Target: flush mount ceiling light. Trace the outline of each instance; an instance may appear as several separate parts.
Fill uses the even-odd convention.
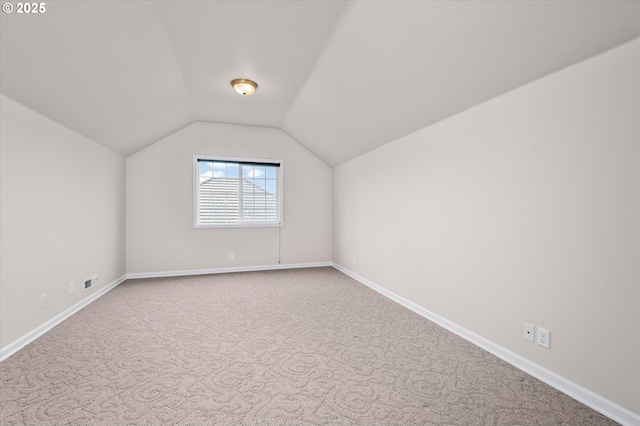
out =
[[[247,79],[241,78],[243,79],[235,79],[231,81],[231,84],[236,91],[237,92],[242,95],[248,96],[254,93],[258,86],[253,80]]]

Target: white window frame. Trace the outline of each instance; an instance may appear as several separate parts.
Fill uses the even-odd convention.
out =
[[[263,227],[282,227],[284,222],[283,219],[283,175],[284,163],[282,160],[235,157],[209,156],[207,155],[193,155],[193,185],[194,189],[193,194],[193,228],[240,228]],[[199,210],[200,188],[200,181],[198,160],[211,161],[216,161],[232,163],[280,164],[276,169],[276,220],[267,222],[263,221],[243,221],[242,206],[242,175],[241,168],[239,173],[240,185],[240,195],[239,218],[240,222],[236,223],[212,224],[200,224],[199,221],[200,214]]]

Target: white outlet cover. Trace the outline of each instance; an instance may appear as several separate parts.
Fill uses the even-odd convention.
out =
[[[543,328],[538,327],[538,333],[537,337],[538,345],[539,345],[545,348],[550,349],[550,331]]]
[[[526,323],[524,325],[524,338],[529,341],[534,342],[534,336],[535,338],[534,329],[534,325]]]

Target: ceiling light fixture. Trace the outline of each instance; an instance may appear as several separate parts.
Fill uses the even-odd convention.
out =
[[[252,95],[258,87],[257,83],[249,79],[235,79],[230,82],[232,86],[239,94],[247,96]]]

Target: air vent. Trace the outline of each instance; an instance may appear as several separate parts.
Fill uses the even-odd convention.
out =
[[[85,291],[92,287],[97,285],[98,283],[98,275],[96,274],[84,280],[84,289]]]

